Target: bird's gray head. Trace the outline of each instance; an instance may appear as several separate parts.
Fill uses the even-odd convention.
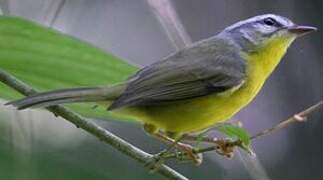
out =
[[[220,35],[231,39],[237,44],[244,50],[251,51],[255,50],[255,48],[263,47],[271,40],[277,40],[281,39],[290,41],[290,43],[298,36],[303,35],[309,32],[316,30],[316,28],[307,26],[300,26],[295,24],[287,18],[278,15],[270,14],[264,14],[266,15],[261,15],[250,18],[236,23],[228,27],[221,32]]]

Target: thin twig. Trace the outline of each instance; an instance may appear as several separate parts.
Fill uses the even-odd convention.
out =
[[[315,104],[303,111],[298,113],[287,119],[274,126],[273,127],[260,132],[255,135],[251,137],[251,139],[255,139],[271,133],[274,131],[284,128],[290,124],[294,122],[301,122],[306,120],[310,114],[320,109],[321,108],[323,108],[323,101],[321,101]]]
[[[295,122],[303,122],[308,119],[308,116],[322,108],[323,110],[323,101],[320,101],[301,112],[297,113],[294,115],[274,126],[268,129],[266,129],[250,137],[251,140],[256,139],[263,136],[268,135],[278,130],[286,127],[291,124]],[[227,147],[223,146],[223,145],[226,141],[222,139],[213,138],[209,137],[199,137],[191,136],[187,135],[186,137],[185,135],[185,140],[192,141],[196,141],[198,137],[200,141],[206,143],[216,144],[215,145],[204,148],[196,149],[194,151],[196,154],[208,152],[213,151],[218,152],[220,148],[223,151],[225,151]],[[186,154],[181,152],[177,152],[179,153],[173,153],[165,156],[166,159],[181,157],[186,156]],[[227,141],[227,143],[236,147],[242,147],[242,141],[238,140],[232,142],[231,141]]]
[[[188,46],[192,43],[192,41],[190,37],[178,16],[173,3],[169,0],[147,0],[147,1],[155,15],[162,25],[169,38],[173,43],[177,50],[182,49]],[[263,176],[258,176],[258,179],[265,179],[263,178],[268,175],[265,174],[264,173]],[[249,173],[253,176],[253,172],[247,169]],[[229,156],[233,155],[233,153],[230,153],[226,155]],[[262,169],[262,173],[265,170],[261,167],[257,167]],[[228,150],[226,149],[221,149],[224,150]],[[259,166],[259,162],[257,165]]]
[[[146,164],[153,162],[153,156],[141,150],[129,143],[115,135],[103,128],[88,120],[80,115],[61,106],[54,106],[46,108],[57,116],[61,116],[66,120],[72,123],[77,127],[82,129],[96,137],[102,141],[110,145],[119,151],[128,156],[136,160],[141,163]],[[31,95],[37,93],[36,91],[26,84],[21,81],[10,74],[0,69],[0,81],[24,95]],[[180,180],[186,180],[187,178],[165,165],[161,165],[156,171],[160,174],[169,179]]]

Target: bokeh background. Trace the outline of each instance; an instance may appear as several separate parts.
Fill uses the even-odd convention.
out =
[[[250,132],[254,133],[271,126],[299,111],[323,99],[323,63],[322,56],[323,20],[323,0],[287,0],[283,1],[273,0],[264,1],[248,0],[237,1],[233,0],[172,0],[173,5],[188,35],[195,41],[212,36],[228,25],[251,16],[267,13],[276,13],[290,18],[300,24],[317,26],[320,31],[299,39],[293,44],[279,66],[256,99],[233,119],[239,119]],[[0,179],[126,179],[164,179],[156,174],[148,174],[146,169],[142,165],[123,155],[84,132],[44,111],[28,111],[21,113],[0,105]],[[0,7],[3,14],[21,16],[51,27],[91,43],[132,63],[143,66],[158,60],[175,51],[175,47],[160,24],[146,0],[80,0],[76,1],[68,0],[0,0]],[[313,114],[307,123],[299,123],[260,139],[254,141],[253,146],[259,160],[270,179],[293,179],[298,180],[307,179],[318,180],[323,178],[322,164],[323,158],[323,133],[321,129],[323,125],[323,111]],[[205,156],[204,162],[200,167],[196,167],[191,164],[170,163],[171,166],[191,179],[248,179],[252,177],[241,159],[237,156],[230,161],[213,153]],[[165,147],[157,141],[147,136],[138,124],[125,122],[96,120],[97,123],[146,151],[150,153],[157,153]]]

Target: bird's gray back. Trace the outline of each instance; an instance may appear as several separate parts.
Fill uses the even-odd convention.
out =
[[[129,79],[128,85],[125,91],[113,103],[109,108],[109,110],[125,106],[144,105],[155,105],[169,103],[175,101],[202,96],[214,93],[219,93],[236,86],[242,83],[245,76],[245,62],[240,56],[238,47],[226,39],[214,37],[196,43],[167,57],[162,60],[145,67],[139,71]]]

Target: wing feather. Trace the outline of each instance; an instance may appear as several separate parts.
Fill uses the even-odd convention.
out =
[[[142,69],[129,79],[129,83],[126,89],[121,96],[116,99],[108,109],[111,110],[125,106],[144,105],[153,105],[197,97],[207,95],[213,93],[220,93],[237,86],[241,85],[245,76],[245,63],[239,54],[238,48],[232,44],[228,43],[222,39],[213,38],[205,41],[200,42],[167,57],[163,60],[155,63]]]

